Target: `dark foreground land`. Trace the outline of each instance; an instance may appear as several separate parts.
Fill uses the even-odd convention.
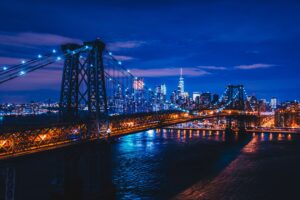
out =
[[[9,189],[15,199],[129,199],[218,199],[271,199],[299,199],[300,163],[300,136],[295,135],[261,134],[255,136],[239,137],[227,137],[215,134],[191,132],[157,132],[153,130],[125,136],[109,141],[81,145],[32,155],[4,161],[0,161],[0,200],[4,199]]]

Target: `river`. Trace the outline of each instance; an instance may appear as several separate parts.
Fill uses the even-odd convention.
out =
[[[298,135],[266,134],[249,135],[245,137],[237,136],[225,137],[223,133],[195,132],[168,132],[164,130],[151,130],[124,136],[112,140],[74,146],[17,158],[0,162],[0,199],[4,199],[5,195],[9,195],[15,199],[122,199],[126,200],[139,199],[159,200],[174,199],[296,199],[298,182],[300,178],[300,139]]]

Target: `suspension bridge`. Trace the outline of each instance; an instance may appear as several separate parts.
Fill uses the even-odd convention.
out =
[[[135,76],[124,66],[122,62],[117,60],[112,53],[106,50],[105,44],[99,39],[81,44],[65,44],[61,46],[61,51],[53,50],[49,53],[38,55],[35,59],[24,60],[17,65],[3,67],[0,73],[0,85],[53,64],[58,63],[63,64],[63,70],[61,86],[58,117],[54,120],[49,118],[42,123],[38,123],[26,125],[2,126],[0,130],[0,158],[5,158],[27,154],[75,144],[113,137],[149,129],[167,126],[192,120],[216,117],[226,117],[226,131],[230,134],[232,127],[232,121],[236,120],[240,131],[244,132],[247,122],[255,121],[257,114],[252,106],[246,99],[247,93],[242,85],[229,85],[222,96],[210,109],[208,113],[200,113],[193,115],[176,105],[164,102],[167,106],[161,108],[168,108],[157,111],[153,107],[153,102],[155,98],[155,92],[145,84],[140,78]]]

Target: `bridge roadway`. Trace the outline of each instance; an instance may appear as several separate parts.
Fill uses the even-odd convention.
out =
[[[0,138],[0,159],[4,159],[33,153],[67,146],[77,144],[83,143],[106,138],[109,136],[103,132],[99,134],[97,129],[94,128],[91,123],[80,122],[76,123],[66,123],[52,124],[45,126],[17,127],[6,127],[6,129],[1,131]],[[218,117],[226,117],[249,116],[253,116],[253,113],[248,113],[232,111],[228,111],[203,113],[196,115],[190,115],[187,113],[176,111],[170,111],[150,113],[144,113],[122,116],[113,116],[109,119],[110,125],[109,125],[111,132],[110,137],[117,137],[123,135],[142,131],[150,129],[158,128],[199,119]]]
[[[36,152],[44,151],[67,146],[107,138],[108,134],[97,134],[98,131],[89,129],[90,123],[79,122],[81,123],[66,124],[64,123],[38,127],[40,126],[34,126],[29,129],[15,128],[10,129],[6,127],[6,132],[2,132],[0,136],[0,159],[4,159],[17,156],[35,153]],[[110,137],[117,137],[123,135],[142,131],[185,122],[192,120],[194,118],[186,113],[176,112],[168,112],[146,113],[123,116],[113,116],[110,120],[110,126],[111,132]]]

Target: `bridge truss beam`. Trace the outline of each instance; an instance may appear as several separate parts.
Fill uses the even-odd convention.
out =
[[[8,131],[0,136],[0,159],[14,156],[33,153],[78,143],[91,141],[105,138],[105,135],[99,135],[95,129],[91,131],[90,122],[82,122],[80,123],[49,125],[49,127],[31,128],[29,131],[28,129],[15,131],[14,130]],[[143,113],[123,116],[114,116],[109,119],[110,123],[110,127],[112,131],[111,136],[120,136],[126,134],[140,131],[188,121],[192,119],[188,114],[177,111],[172,111],[168,112]]]

